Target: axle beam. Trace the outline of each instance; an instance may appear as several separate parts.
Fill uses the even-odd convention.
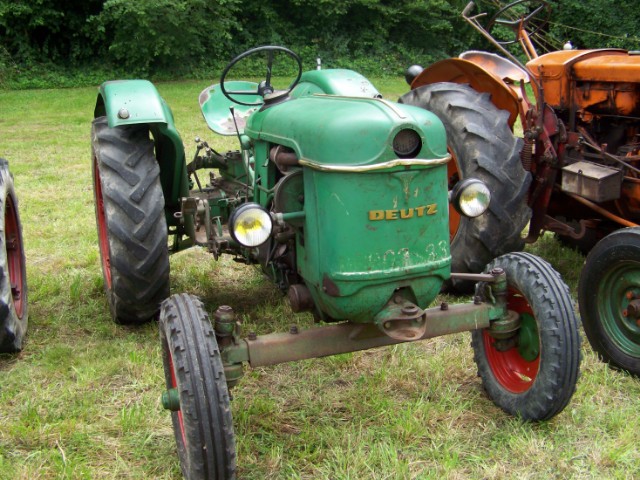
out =
[[[402,343],[406,341],[392,338],[385,334],[374,324],[346,322],[340,324],[302,330],[293,329],[287,333],[275,333],[241,340],[224,348],[222,353],[225,366],[232,367],[247,361],[252,367],[266,366],[305,359],[321,357]],[[490,326],[490,321],[501,317],[505,314],[500,307],[485,303],[452,305],[445,309],[438,307],[425,310],[426,331],[422,336],[409,341],[416,341],[464,331],[486,328]]]

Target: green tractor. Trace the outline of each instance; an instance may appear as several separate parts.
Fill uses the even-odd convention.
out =
[[[492,261],[481,273],[451,272],[449,205],[463,218],[481,218],[490,203],[491,192],[482,181],[469,177],[450,185],[447,170],[450,159],[443,124],[436,116],[422,108],[385,101],[367,78],[348,70],[314,70],[303,73],[299,56],[282,47],[268,46],[247,51],[230,62],[218,83],[202,91],[198,101],[207,124],[216,134],[237,136],[240,149],[220,154],[200,140],[193,161],[186,163],[184,149],[170,110],[151,83],[142,80],[108,81],[100,87],[92,130],[93,173],[97,227],[105,288],[113,319],[120,323],[139,323],[158,315],[166,382],[161,403],[170,410],[183,474],[188,478],[234,479],[236,459],[229,390],[242,379],[244,364],[257,367],[425,339],[470,330],[478,370],[489,397],[505,411],[528,420],[547,420],[563,410],[575,390],[580,358],[577,324],[569,291],[557,273],[543,260],[525,253],[506,254]],[[169,254],[194,246],[205,248],[216,258],[225,253],[247,264],[256,264],[288,297],[293,312],[312,312],[321,327],[244,337],[231,306],[221,305],[210,318],[200,300],[185,293],[169,296]],[[452,280],[476,283],[473,303],[432,305],[444,284]],[[237,64],[258,60],[266,62],[266,78],[258,83],[230,79]],[[272,73],[285,57],[298,71],[288,88],[274,89]],[[204,168],[214,172],[204,186],[196,173]]]

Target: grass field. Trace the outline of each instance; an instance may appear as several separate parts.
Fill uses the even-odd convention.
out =
[[[566,410],[547,423],[527,424],[506,415],[484,396],[472,357],[468,333],[417,343],[248,371],[234,392],[233,412],[238,448],[239,478],[282,479],[561,478],[640,478],[640,449],[636,443],[640,425],[640,382],[599,362],[585,340],[581,375],[576,393]],[[0,156],[8,158],[18,190],[27,256],[30,326],[24,351],[17,356],[0,356],[0,479],[77,478],[181,478],[169,414],[159,404],[164,381],[156,323],[130,328],[112,324],[103,292],[93,208],[90,161],[90,131],[96,88],[59,90],[0,91]],[[311,324],[308,316],[294,316],[279,292],[254,269],[223,259],[218,262],[201,250],[190,250],[171,257],[172,291],[198,294],[212,313],[221,302],[232,305],[250,328],[260,333],[287,329],[290,323]],[[160,83],[159,90],[171,106],[190,158],[194,150],[192,139],[198,134],[219,149],[234,147],[207,131],[196,101],[206,83]],[[583,256],[560,246],[551,236],[528,249],[545,257],[563,274],[574,296]],[[400,80],[374,82],[389,100],[406,90]]]

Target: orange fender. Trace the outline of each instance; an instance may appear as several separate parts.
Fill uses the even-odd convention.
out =
[[[476,91],[490,94],[492,103],[498,108],[510,112],[509,125],[513,131],[513,126],[519,114],[524,116],[527,109],[527,104],[522,98],[519,82],[529,82],[529,77],[527,72],[511,62],[497,55],[486,52],[471,51],[461,54],[460,58],[447,59],[437,62],[426,68],[411,82],[411,89],[430,84],[442,82],[449,82],[463,84],[468,84]]]

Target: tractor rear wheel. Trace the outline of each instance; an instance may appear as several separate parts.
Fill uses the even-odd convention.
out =
[[[8,161],[0,158],[0,223],[3,227],[0,237],[0,353],[14,353],[21,350],[28,323],[27,301],[26,268],[22,234],[22,228],[18,211],[18,200],[16,195],[12,176],[9,171]]]
[[[635,376],[640,376],[640,227],[620,229],[602,239],[589,253],[580,277],[578,295],[580,312],[585,333],[592,347],[601,358],[615,368],[626,370]]]
[[[535,421],[546,420],[561,412],[567,405],[575,390],[579,371],[580,355],[580,339],[577,322],[568,288],[559,275],[546,261],[526,253],[512,253],[497,258],[487,266],[487,271],[500,267],[507,273],[508,296],[507,300],[508,310],[518,312],[521,322],[514,343],[500,345],[490,334],[488,329],[472,331],[472,343],[475,361],[486,392],[493,402],[507,412],[527,420]]]
[[[99,245],[104,282],[112,317],[116,323],[139,323],[149,320],[157,314],[161,302],[169,296],[169,267],[167,231],[159,166],[154,156],[154,145],[149,136],[149,129],[144,124],[109,128],[106,117],[99,117],[93,121],[92,136],[92,164],[95,206]]]
[[[522,250],[524,243],[521,234],[531,216],[531,212],[526,202],[531,176],[522,166],[519,153],[522,147],[522,140],[514,136],[508,124],[509,113],[496,108],[487,93],[479,93],[467,85],[451,83],[437,83],[417,88],[400,97],[399,102],[424,108],[438,116],[445,126],[449,151],[453,158],[448,167],[449,185],[450,190],[460,179],[475,177],[488,184],[492,197],[489,208],[485,214],[475,218],[462,217],[450,205],[450,235],[452,262],[452,272],[481,272],[489,261],[498,256],[509,252]],[[474,285],[467,281],[455,281],[452,285],[457,291],[470,292]]]
[[[236,454],[229,395],[222,362],[214,331],[201,302],[195,297],[186,294],[172,295],[162,305],[159,324],[167,393],[162,403],[172,410],[172,423],[183,475],[187,479],[201,479],[218,480],[235,478]]]

